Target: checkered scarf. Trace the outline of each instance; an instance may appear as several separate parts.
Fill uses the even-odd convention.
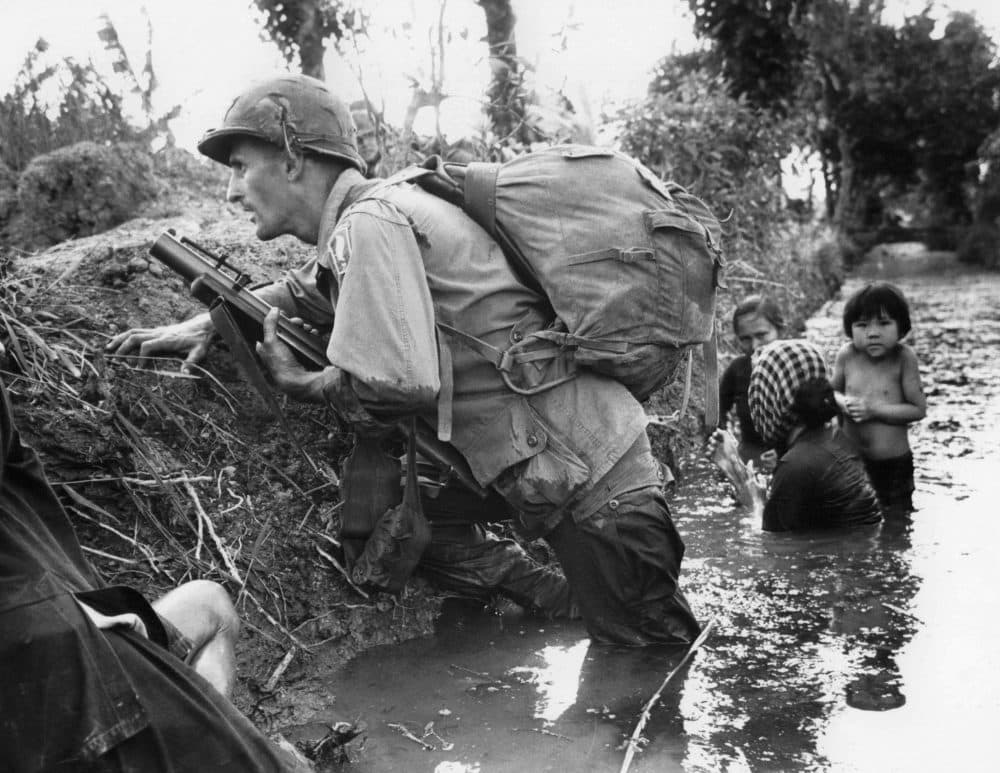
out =
[[[792,408],[795,392],[804,381],[811,378],[826,377],[827,373],[823,357],[815,346],[803,340],[780,340],[771,343],[754,353],[748,396],[751,419],[760,436],[768,443],[780,443],[785,439],[797,420]]]

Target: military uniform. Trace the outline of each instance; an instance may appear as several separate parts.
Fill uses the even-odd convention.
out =
[[[382,185],[340,212],[352,189],[366,181],[350,168],[340,175],[327,200],[316,259],[265,291],[266,297],[289,313],[333,326],[327,356],[341,372],[328,392],[342,409],[345,397],[381,413],[414,413],[441,429],[467,461],[477,481],[499,493],[529,533],[545,536],[556,552],[594,640],[632,644],[693,640],[699,628],[677,584],[683,548],[662,495],[664,469],[650,452],[644,409],[621,383],[585,370],[558,386],[525,396],[508,389],[494,365],[459,338],[446,335],[436,322],[470,334],[501,350],[553,322],[548,302],[519,281],[497,244],[461,210],[408,184]],[[573,364],[557,359],[524,364],[517,377],[523,386],[536,386],[566,375]],[[442,392],[452,398],[438,405]]]

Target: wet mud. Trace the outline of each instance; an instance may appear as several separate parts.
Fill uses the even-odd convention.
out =
[[[671,505],[688,548],[681,580],[698,615],[716,626],[707,643],[667,686],[646,727],[631,771],[851,771],[994,770],[998,764],[992,738],[1000,713],[1000,671],[996,646],[1000,603],[1000,517],[1000,276],[963,269],[951,256],[902,247],[878,251],[843,288],[844,297],[873,275],[892,279],[910,298],[914,328],[909,341],[917,352],[929,405],[927,418],[910,429],[917,471],[916,512],[864,532],[808,537],[765,534],[736,503],[717,472],[701,458],[685,459],[686,476]],[[668,648],[634,650],[591,646],[580,624],[547,622],[449,604],[432,637],[370,650],[332,676],[335,715],[317,717],[317,723],[362,720],[368,730],[349,746],[343,770],[464,772],[620,770],[626,744],[643,708],[683,653]],[[835,299],[810,320],[807,335],[831,355],[841,346],[841,301]],[[291,730],[307,739],[316,723]]]

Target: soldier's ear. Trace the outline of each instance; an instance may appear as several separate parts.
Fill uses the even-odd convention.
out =
[[[294,151],[286,152],[285,161],[287,178],[291,182],[301,178],[304,172],[306,162],[304,152]]]

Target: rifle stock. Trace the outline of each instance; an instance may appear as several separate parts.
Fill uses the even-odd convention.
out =
[[[216,255],[171,229],[163,233],[150,248],[150,254],[189,282],[192,295],[207,306],[220,302],[225,303],[239,318],[243,329],[258,340],[262,339],[264,318],[272,306],[249,291],[250,278],[237,270],[221,256]],[[451,446],[438,440],[433,430],[425,422],[417,420],[415,443],[418,451],[441,471],[443,482],[453,477],[484,499],[488,493],[476,480],[464,458]],[[294,323],[283,313],[278,313],[277,338],[287,344],[304,367],[318,369],[328,366],[325,341]],[[404,434],[409,430],[408,421],[401,421],[398,426]]]

